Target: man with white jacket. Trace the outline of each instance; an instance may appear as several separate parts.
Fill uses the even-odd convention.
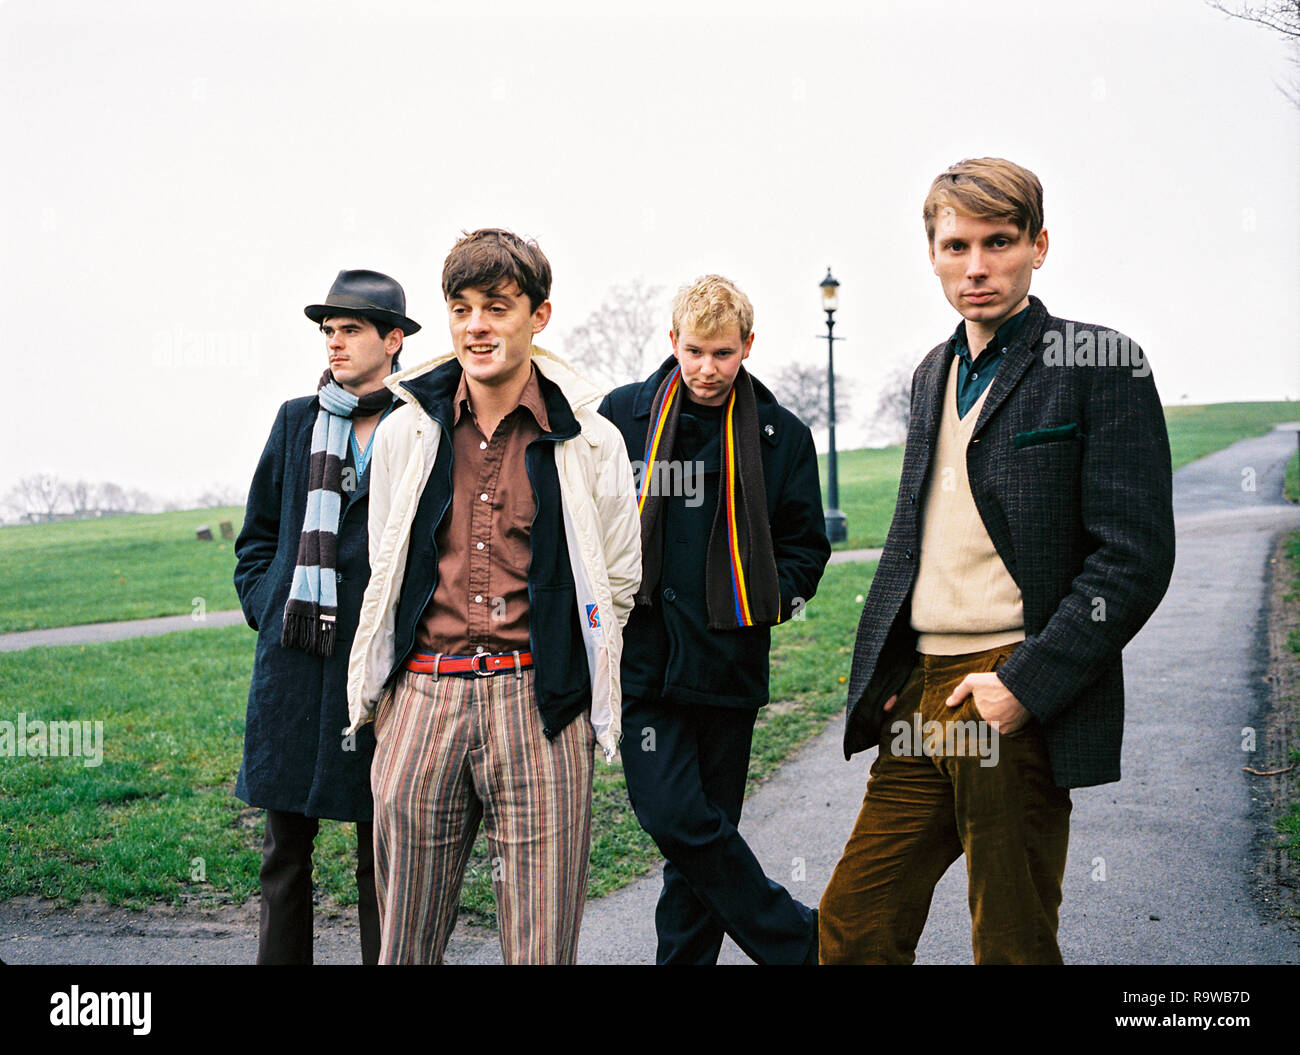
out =
[[[463,872],[482,819],[488,839],[503,956],[507,963],[573,963],[587,884],[594,744],[612,756],[620,735],[620,638],[640,577],[639,527],[630,467],[618,432],[594,411],[601,393],[559,360],[531,344],[550,319],[550,265],[539,248],[507,231],[485,228],[462,237],[445,261],[443,277],[454,355],[393,375],[386,383],[404,402],[377,432],[371,471],[370,541],[372,570],[351,655],[348,692],[352,729],[375,720],[376,748],[371,780],[375,803],[376,882],[382,923],[381,963],[440,962],[455,920]]]

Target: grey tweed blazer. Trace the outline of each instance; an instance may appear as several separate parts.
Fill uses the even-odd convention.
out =
[[[1066,788],[1119,780],[1124,698],[1121,650],[1152,614],[1167,589],[1174,563],[1171,458],[1162,407],[1150,371],[1132,366],[1141,349],[1107,328],[1053,318],[1036,297],[1030,297],[1029,317],[1005,355],[982,408],[966,454],[973,498],[991,540],[1023,595],[1026,639],[999,669],[998,676],[1042,725],[1057,785]],[[948,341],[929,352],[914,373],[910,423],[896,509],[875,578],[860,619],[848,689],[845,758],[880,742],[884,702],[901,687],[914,663],[916,636],[910,625],[910,600],[919,562],[919,508],[935,446],[952,347]],[[1087,331],[1095,348],[1125,350],[1128,365],[1066,365],[1059,354],[1063,347],[1085,349]]]

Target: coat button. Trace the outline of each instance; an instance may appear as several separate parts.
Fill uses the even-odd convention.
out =
[[[336,583],[340,583],[343,581],[343,577],[341,573],[336,571]]]
[[[910,505],[914,505],[916,501],[916,493],[914,492],[909,495],[908,501]]]
[[[914,557],[913,551],[910,549],[906,549],[904,556],[905,560],[912,561]]]
[[[663,590],[663,596],[665,600],[670,603],[674,602],[677,597],[673,588],[669,587]]]

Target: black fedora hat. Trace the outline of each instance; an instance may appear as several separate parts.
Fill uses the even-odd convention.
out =
[[[405,337],[420,331],[420,325],[405,315],[405,296],[402,286],[389,276],[369,270],[342,270],[338,274],[324,302],[307,306],[304,310],[305,315],[318,325],[332,315],[357,315],[401,329]]]

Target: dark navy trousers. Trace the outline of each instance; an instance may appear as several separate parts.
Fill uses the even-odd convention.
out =
[[[759,964],[817,963],[816,926],[812,911],[771,880],[737,830],[743,803],[753,728],[758,713],[753,710],[624,699],[621,754],[630,799],[638,820],[666,858],[663,887],[656,911],[658,964],[715,964],[725,934]]]

